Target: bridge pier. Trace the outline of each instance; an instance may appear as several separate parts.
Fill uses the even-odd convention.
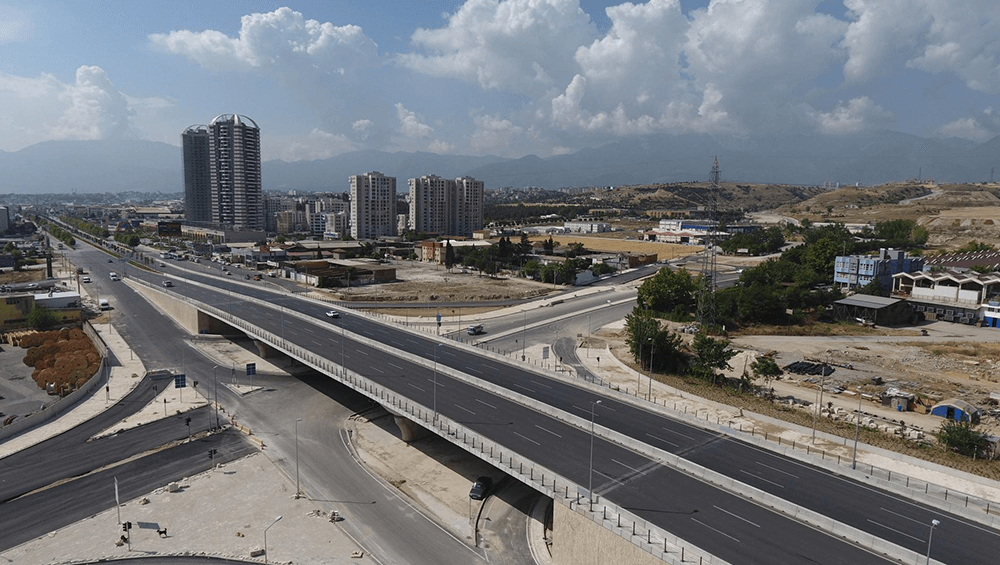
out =
[[[415,423],[411,420],[401,415],[392,414],[394,421],[401,433],[401,439],[408,443],[427,437],[430,433],[427,429]]]
[[[282,353],[265,342],[257,340],[253,340],[253,342],[256,346],[258,351],[258,356],[263,359],[267,359],[272,357],[276,355],[280,355]]]

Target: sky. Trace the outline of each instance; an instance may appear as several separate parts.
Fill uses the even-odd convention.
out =
[[[199,0],[77,2],[0,0],[0,151],[15,151],[45,140],[144,139],[179,145],[181,132],[190,125],[209,123],[216,115],[236,113],[251,117],[260,127],[264,159],[314,160],[362,149],[519,157],[529,154],[545,157],[642,135],[700,133],[751,143],[789,134],[836,136],[887,129],[928,137],[986,141],[1000,134],[1000,2],[993,0],[652,0],[641,4],[589,0],[325,0],[294,2]]]

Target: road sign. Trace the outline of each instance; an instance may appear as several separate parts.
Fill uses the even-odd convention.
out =
[[[174,376],[174,384],[175,388],[179,389],[186,388],[186,374],[179,374]]]
[[[440,312],[438,311],[436,317],[437,323],[440,327],[442,318]]]
[[[246,366],[246,375],[248,376],[252,376],[256,374],[256,364],[254,363],[247,363]]]
[[[544,359],[549,359],[550,353],[550,348],[549,346],[545,346],[544,348],[543,346],[542,357]]]

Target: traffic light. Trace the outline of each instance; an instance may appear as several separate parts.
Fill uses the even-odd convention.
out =
[[[208,455],[209,459],[214,459],[214,457],[217,452],[217,450],[213,448],[208,451]]]
[[[186,425],[189,426],[190,426],[191,421],[191,417],[187,417],[185,420]]]
[[[132,527],[132,526],[131,522],[124,522],[123,524],[122,522],[123,531],[127,533]]]

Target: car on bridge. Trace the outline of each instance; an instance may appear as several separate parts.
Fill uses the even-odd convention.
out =
[[[340,313],[338,311],[334,310],[330,310],[325,313],[326,316],[330,318],[338,318],[340,317]]]

